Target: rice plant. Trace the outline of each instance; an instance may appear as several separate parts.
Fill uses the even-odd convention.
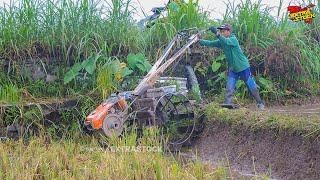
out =
[[[1,165],[0,178],[5,179],[28,178],[26,179],[38,178],[47,179],[58,178],[56,179],[67,178],[86,179],[90,178],[105,179],[119,178],[120,179],[130,178],[137,179],[195,179],[195,177],[202,179],[214,179],[225,177],[233,177],[226,170],[223,174],[220,169],[224,167],[219,167],[219,173],[212,167],[196,162],[189,161],[182,164],[176,159],[172,157],[165,157],[162,151],[157,149],[157,144],[143,144],[140,146],[136,146],[136,136],[133,134],[120,139],[114,140],[112,146],[106,147],[101,146],[101,142],[94,138],[83,137],[81,141],[75,138],[73,139],[53,140],[47,136],[37,138],[33,138],[26,144],[22,141],[11,141],[5,142],[0,144]],[[141,139],[150,139],[158,137],[144,137]],[[142,140],[142,143],[146,141],[151,142],[148,140]]]
[[[208,14],[201,9],[199,5],[199,0],[193,1],[194,0],[189,0],[185,3],[181,3],[178,5],[179,7],[178,9],[170,8],[169,6],[168,21],[168,22],[172,24],[175,28],[178,31],[183,29],[196,27],[200,28],[205,27],[207,26],[208,18]]]
[[[109,6],[100,6],[104,1],[80,0],[75,1],[71,0],[50,0],[46,1],[38,0],[23,0],[16,4],[11,4],[2,8],[0,12],[0,21],[4,25],[0,27],[2,37],[0,44],[0,48],[4,58],[8,60],[15,59],[23,59],[35,57],[41,57],[52,58],[65,61],[67,64],[90,56],[92,52],[104,51],[116,55],[124,51],[136,51],[139,47],[140,37],[133,25],[132,14],[129,7],[131,4],[130,0],[113,0]],[[118,51],[112,51],[118,48]]]
[[[11,103],[16,103],[20,101],[21,99],[21,95],[19,90],[16,86],[12,84],[8,84],[2,85],[0,83],[0,102]]]

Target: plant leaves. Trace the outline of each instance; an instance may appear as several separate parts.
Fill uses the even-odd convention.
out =
[[[121,70],[120,60],[119,62],[119,60],[115,60],[111,62],[109,66],[108,67],[110,71],[111,69],[112,74],[114,74],[119,71]]]
[[[122,76],[125,77],[133,73],[134,72],[127,67],[126,67],[122,69]]]
[[[96,68],[96,60],[98,59],[92,56],[91,55],[88,59],[82,62],[82,66],[89,74],[93,74],[93,73]]]
[[[259,77],[259,83],[263,85],[264,88],[269,89],[269,90],[273,88],[273,82],[265,78],[261,77]]]
[[[218,78],[215,80],[215,84],[216,83],[222,80],[226,80],[227,79],[226,74],[225,72],[222,72],[218,74]]]
[[[242,81],[237,81],[236,85],[236,89],[240,89],[241,87],[245,85],[246,84]]]
[[[225,54],[222,54],[217,57],[211,60],[214,62],[218,62],[225,59],[225,57],[226,59]]]
[[[221,66],[221,63],[214,61],[212,64],[211,68],[213,72],[214,72],[218,71]]]
[[[146,67],[143,65],[145,64],[137,63],[136,66],[141,72],[145,72],[146,71]]]
[[[204,66],[202,62],[197,62],[197,64],[196,64],[194,69],[196,70],[194,71],[198,71],[204,78],[207,74],[207,70],[209,70]]]
[[[79,72],[82,68],[83,67],[81,63],[77,63],[75,64],[74,64],[72,68],[65,74],[64,79],[64,84],[66,84],[73,80],[78,74]]]
[[[130,53],[127,57],[128,64],[131,69],[136,69],[137,67],[136,65],[139,63],[143,63],[145,60],[145,58],[143,54],[142,53],[134,54]]]
[[[145,63],[144,64],[146,71],[149,71],[152,67],[152,66],[147,60],[143,62]]]

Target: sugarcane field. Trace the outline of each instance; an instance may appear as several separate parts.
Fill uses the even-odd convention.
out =
[[[0,0],[0,179],[172,179],[224,179],[304,179],[317,180],[320,176],[320,0],[98,0]]]

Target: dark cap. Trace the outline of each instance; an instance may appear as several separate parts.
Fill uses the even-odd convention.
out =
[[[232,29],[231,25],[227,24],[224,24],[222,25],[216,29],[223,30],[227,30],[232,31]]]

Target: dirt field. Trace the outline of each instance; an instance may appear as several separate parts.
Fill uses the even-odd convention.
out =
[[[235,127],[230,124],[217,121],[213,121],[197,141],[188,155],[194,156],[198,155],[202,161],[215,165],[224,165],[230,167],[230,169],[248,177],[254,177],[264,175],[277,179],[320,179],[320,141],[318,137],[307,138],[302,134],[272,129],[260,129],[253,131],[247,127],[243,126],[239,126]],[[289,105],[285,106],[279,105],[269,107],[265,110],[266,114],[278,114],[292,117],[293,119],[299,117],[316,119],[320,119],[320,103],[308,104],[308,102],[304,102],[299,105]],[[254,108],[252,105],[246,108]]]

